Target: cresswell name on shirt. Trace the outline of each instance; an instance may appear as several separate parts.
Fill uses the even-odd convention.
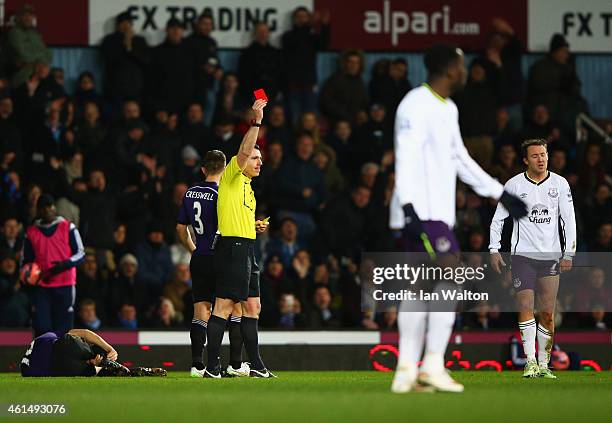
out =
[[[185,198],[198,199],[208,200],[210,201],[214,200],[214,198],[213,193],[207,192],[187,191],[185,195],[187,197]]]

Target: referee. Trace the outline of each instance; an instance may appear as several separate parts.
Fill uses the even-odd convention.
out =
[[[242,306],[241,330],[244,344],[251,363],[250,377],[268,378],[276,377],[267,370],[259,354],[258,335],[258,319],[261,308],[259,281],[259,270],[254,253],[256,233],[262,233],[267,230],[268,221],[255,221],[256,200],[251,185],[252,178],[259,175],[262,164],[262,157],[256,143],[266,101],[256,100],[252,107],[255,117],[254,122],[243,138],[237,155],[231,158],[220,179],[217,206],[219,239],[215,248],[214,258],[216,271],[216,297],[213,313],[208,322],[208,362],[204,376],[211,378],[221,378],[219,352],[228,317],[232,312],[234,304],[240,302]]]

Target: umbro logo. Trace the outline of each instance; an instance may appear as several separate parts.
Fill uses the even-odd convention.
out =
[[[528,194],[526,193],[521,193],[520,196],[521,200],[522,199],[526,198]]]

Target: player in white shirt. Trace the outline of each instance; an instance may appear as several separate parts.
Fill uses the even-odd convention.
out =
[[[390,208],[390,228],[402,231],[403,250],[413,252],[428,251],[430,255],[458,261],[459,247],[451,228],[455,225],[456,176],[482,196],[498,199],[504,203],[513,216],[524,216],[526,212],[524,202],[504,191],[502,185],[483,171],[466,150],[459,129],[457,107],[449,97],[465,85],[467,73],[462,51],[453,46],[438,45],[429,49],[425,55],[425,65],[428,71],[428,83],[409,92],[398,106],[395,124],[395,159],[396,181]],[[405,301],[401,304],[398,319],[400,338],[398,364],[392,387],[393,392],[404,393],[420,385],[428,385],[440,391],[463,392],[463,386],[452,379],[445,369],[444,355],[452,330],[455,318],[454,311],[433,311],[434,304],[417,301]],[[420,375],[417,366],[424,348],[425,348]]]
[[[559,283],[559,274],[570,270],[576,249],[576,224],[571,191],[567,180],[561,176],[547,170],[548,154],[545,140],[533,139],[524,141],[521,146],[524,163],[528,166],[527,171],[508,180],[505,186],[505,190],[523,199],[528,206],[528,215],[514,222],[511,245],[511,268],[513,284],[517,291],[518,323],[527,360],[523,377],[535,377],[556,378],[548,367],[553,342],[554,324],[554,310]],[[499,273],[506,264],[499,252],[504,219],[508,217],[508,213],[502,204],[498,204],[490,229],[491,266]],[[535,292],[537,292],[539,319],[537,326],[534,316]],[[536,362],[536,337],[539,348]]]

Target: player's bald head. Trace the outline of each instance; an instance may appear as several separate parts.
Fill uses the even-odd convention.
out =
[[[426,52],[424,58],[424,63],[430,76],[441,76],[445,74],[449,67],[457,63],[463,56],[463,51],[454,45],[446,44],[438,44],[429,48]]]

